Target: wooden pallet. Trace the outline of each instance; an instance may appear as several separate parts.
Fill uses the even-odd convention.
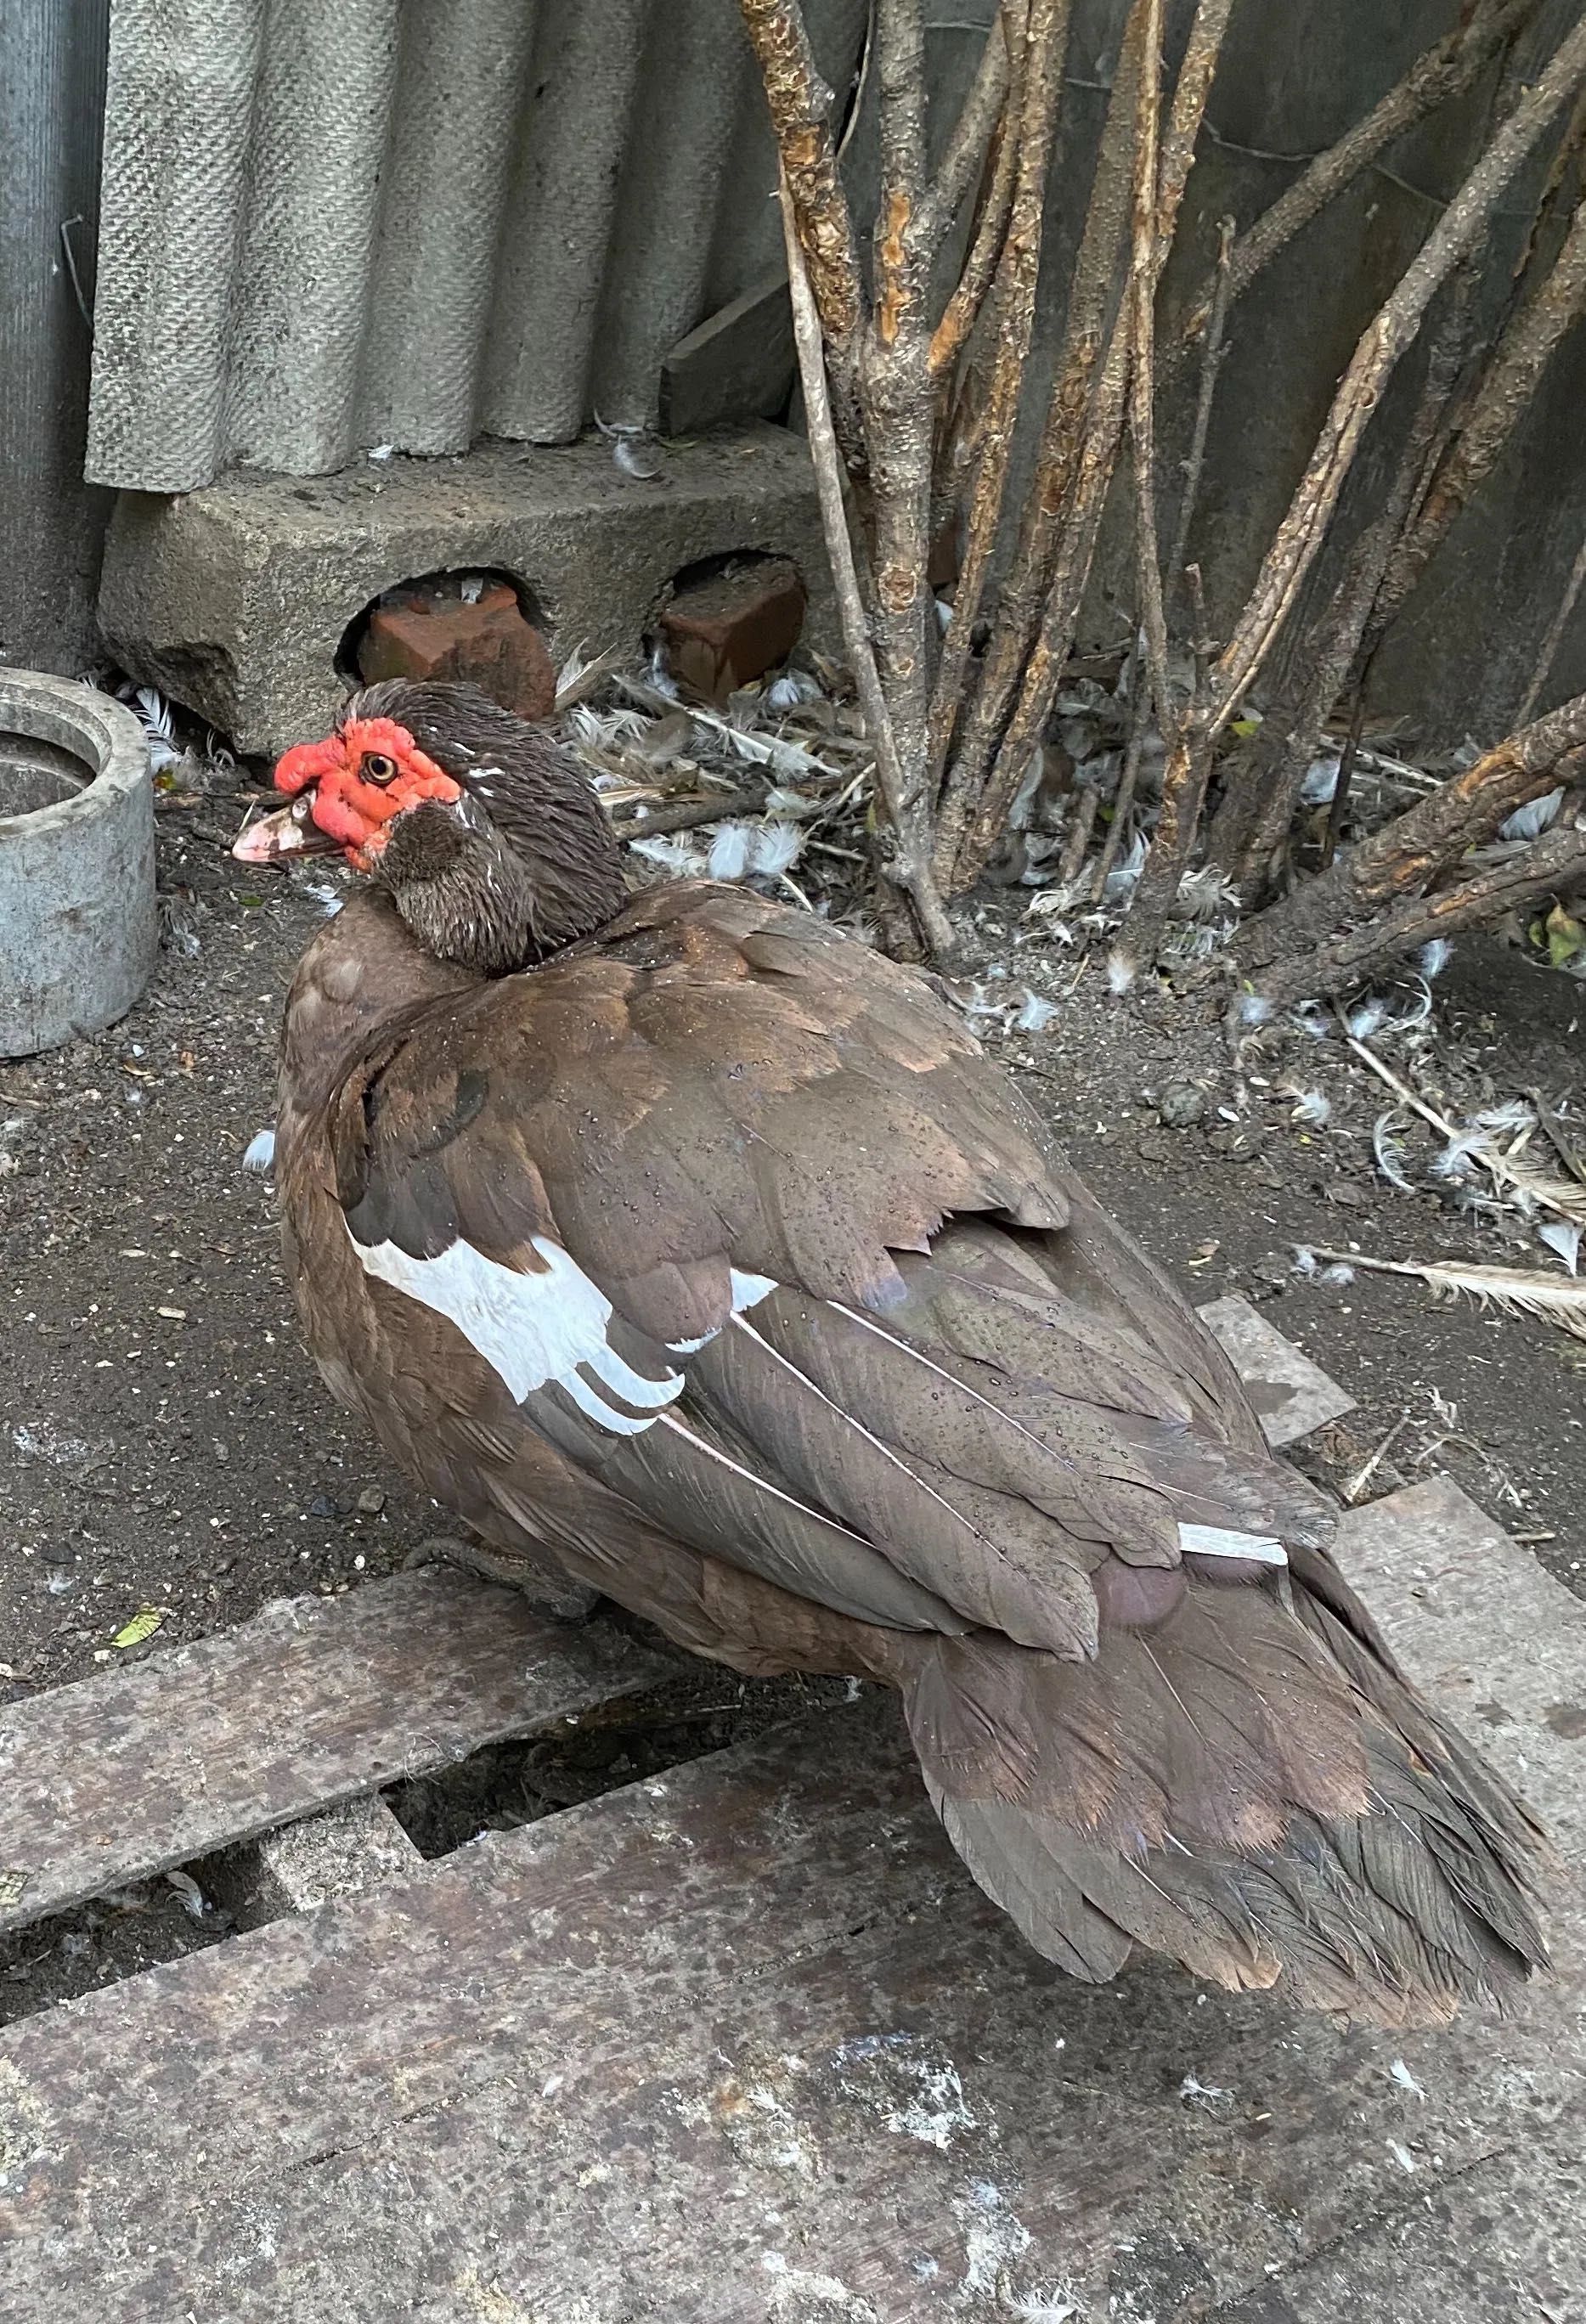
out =
[[[42,2319],[573,2324],[773,2318],[806,2324],[978,2317],[1159,2319],[1212,2311],[1244,2324],[1332,2319],[1344,2301],[1364,2322],[1564,2316],[1581,2291],[1583,1904],[1567,1882],[1555,1922],[1561,1972],[1511,2023],[1397,2038],[1340,2031],[1264,2000],[1208,1994],[1164,1967],[1084,1990],[1040,1963],[963,1874],[927,1807],[891,1705],[867,1701],[421,1864],[358,1802],[392,1782],[649,1685],[676,1665],[597,1624],[569,1631],[460,1576],[421,1572],[338,1599],[273,1607],[254,1625],[7,1713],[0,1840],[14,1923],[263,1832],[285,1904],[328,1900],[17,2024],[0,2037],[0,2316]],[[1410,1666],[1543,1809],[1573,1866],[1586,1837],[1586,1611],[1443,1479],[1430,1480],[1347,1517],[1342,1554]],[[1277,1395],[1294,1354],[1250,1311],[1213,1317],[1265,1396],[1275,1440],[1302,1414]]]

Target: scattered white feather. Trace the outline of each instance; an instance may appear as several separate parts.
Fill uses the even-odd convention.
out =
[[[635,481],[654,481],[663,474],[662,464],[655,449],[640,435],[624,433],[615,437],[613,443],[613,460],[619,471]]]
[[[1193,2072],[1185,2075],[1177,2095],[1185,2102],[1211,2111],[1231,2104],[1235,2095],[1231,2089],[1219,2086],[1203,2084]]]
[[[1347,1019],[1349,1031],[1353,1038],[1362,1041],[1369,1040],[1388,1024],[1390,1014],[1388,1002],[1381,996],[1372,995],[1349,1010]]]
[[[1536,1115],[1532,1106],[1524,1099],[1511,1099],[1493,1107],[1483,1110],[1471,1116],[1470,1126],[1494,1132],[1517,1133],[1535,1128]]]
[[[1037,994],[1027,987],[1023,1002],[1012,1020],[1014,1030],[1037,1033],[1045,1030],[1058,1013],[1056,1003]]]
[[[1304,1278],[1322,1285],[1342,1287],[1353,1282],[1354,1275],[1352,1268],[1343,1262],[1332,1261],[1323,1265],[1314,1250],[1305,1246],[1295,1245],[1294,1271]]]
[[[1002,2296],[1002,2303],[1008,2312],[1024,2324],[1071,2324],[1071,2319],[1083,2319],[1083,2310],[1080,2301],[1063,2288],[1054,2286],[1049,2288],[1034,2288],[1028,2292]]]
[[[759,822],[728,821],[714,826],[708,858],[709,876],[727,882],[752,875],[768,878],[782,877],[798,859],[804,844],[804,833],[789,821]]]
[[[667,665],[664,647],[658,642],[652,651],[646,673],[647,682],[651,690],[673,700],[678,699],[678,687]]]
[[[1329,803],[1335,798],[1342,762],[1340,753],[1322,754],[1311,761],[1302,785],[1301,797],[1303,804],[1312,806]]]
[[[586,653],[586,639],[572,650],[558,672],[558,694],[563,694],[580,680],[591,665],[592,658]]]
[[[1447,1141],[1443,1152],[1434,1158],[1431,1166],[1433,1176],[1447,1180],[1459,1180],[1467,1175],[1473,1160],[1482,1154],[1489,1143],[1487,1133],[1478,1127],[1467,1126]]]
[[[1379,1171],[1389,1185],[1401,1193],[1412,1194],[1416,1190],[1402,1167],[1400,1157],[1404,1151],[1402,1140],[1397,1136],[1399,1114],[1392,1109],[1377,1117],[1372,1132],[1373,1153]]]
[[[1496,1266],[1464,1265],[1453,1262],[1402,1262],[1354,1255],[1354,1266],[1369,1271],[1419,1278],[1431,1291],[1454,1298],[1462,1294],[1500,1312],[1553,1323],[1577,1338],[1586,1341],[1586,1285],[1548,1274]]]
[[[327,882],[303,882],[300,890],[321,907],[324,916],[328,918],[337,916],[343,908],[345,899]]]
[[[707,864],[706,853],[686,834],[664,834],[647,837],[637,837],[628,842],[631,851],[659,864],[679,878],[704,876]]]
[[[754,827],[746,822],[728,821],[714,827],[707,860],[709,875],[714,879],[728,881],[742,879],[750,870]]]
[[[825,803],[822,799],[783,786],[775,786],[768,792],[765,802],[765,814],[769,819],[791,820],[797,821],[821,813]]]
[[[1237,1006],[1237,1013],[1240,1023],[1247,1027],[1256,1027],[1269,1021],[1274,1013],[1272,1003],[1263,996],[1252,991],[1248,991],[1240,994]]]
[[[385,463],[394,456],[396,447],[392,443],[386,443],[369,449],[365,456],[369,462],[380,464]]]
[[[1124,856],[1115,863],[1105,882],[1102,902],[1116,905],[1131,896],[1142,872],[1147,854],[1147,841],[1144,832],[1137,830]]]
[[[147,737],[150,770],[156,774],[179,762],[181,753],[175,741],[171,708],[156,688],[140,686],[134,692],[133,706]]]
[[[1542,1224],[1536,1229],[1538,1240],[1563,1259],[1571,1276],[1576,1276],[1582,1234],[1582,1226],[1572,1222],[1556,1221]]]
[[[1332,1111],[1331,1100],[1319,1089],[1309,1089],[1296,1093],[1297,1101],[1291,1112],[1291,1121],[1307,1127],[1323,1127],[1330,1120]]]
[[[1388,2151],[1403,2172],[1413,2174],[1417,2169],[1415,2159],[1399,2141],[1388,2140],[1387,2144]]]
[[[1390,2070],[1391,2079],[1407,2092],[1425,2102],[1425,2091],[1402,2058],[1395,2058],[1392,2061]]]
[[[752,870],[758,875],[770,878],[784,876],[800,858],[805,843],[805,835],[795,823],[785,820],[768,820],[756,826],[752,853]]]
[[[1115,949],[1108,954],[1105,971],[1108,991],[1114,997],[1121,997],[1130,991],[1138,976],[1138,964],[1127,953]]]
[[[821,698],[821,689],[816,680],[807,672],[790,669],[779,675],[766,689],[765,700],[768,707],[779,713],[787,713],[807,702]]]
[[[276,1134],[273,1128],[264,1128],[256,1132],[244,1149],[242,1158],[242,1167],[248,1172],[262,1176],[269,1174],[273,1167],[276,1144]]]
[[[1564,788],[1561,786],[1514,810],[1499,826],[1498,836],[1504,841],[1534,841],[1557,819],[1564,796]]]
[[[1291,1013],[1296,1027],[1313,1039],[1323,1040],[1332,1038],[1332,1022],[1320,1002],[1315,1001],[1305,1001],[1296,1004]]]
[[[1421,947],[1416,956],[1421,973],[1429,980],[1435,979],[1446,966],[1452,954],[1453,946],[1450,940],[1439,937],[1431,939]]]

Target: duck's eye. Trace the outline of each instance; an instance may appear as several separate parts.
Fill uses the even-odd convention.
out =
[[[362,773],[370,780],[380,786],[388,785],[395,777],[398,771],[397,762],[390,756],[380,752],[364,756],[362,764]]]

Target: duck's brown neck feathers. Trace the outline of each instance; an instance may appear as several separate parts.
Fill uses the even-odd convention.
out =
[[[398,818],[382,859],[379,877],[415,938],[430,955],[490,977],[531,966],[602,927],[622,908],[626,897],[619,845],[588,782],[549,733],[522,722],[472,687],[392,681],[363,691],[347,705],[343,720],[390,717],[407,729],[424,752],[466,788],[463,809],[429,804]]]

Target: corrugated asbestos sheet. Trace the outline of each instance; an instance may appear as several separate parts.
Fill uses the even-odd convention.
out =
[[[481,432],[545,443],[573,438],[594,415],[630,424],[653,418],[660,361],[695,324],[761,278],[779,253],[771,143],[734,0],[113,0],[88,475],[101,484],[164,492],[195,489],[235,463],[298,474],[329,473],[383,443],[419,455],[462,451]],[[845,88],[862,45],[868,0],[816,0],[806,9],[824,74]]]

